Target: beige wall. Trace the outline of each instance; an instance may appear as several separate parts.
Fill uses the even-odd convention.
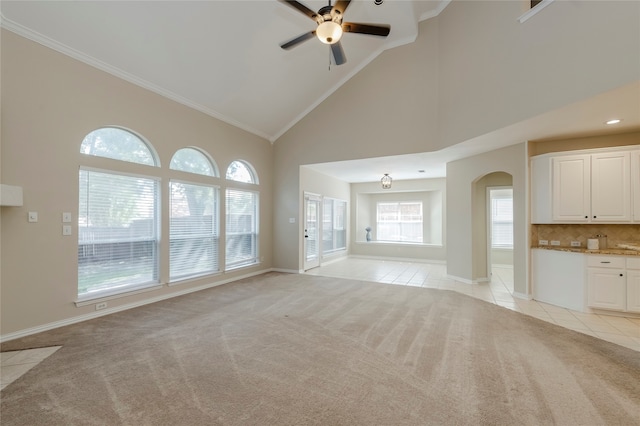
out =
[[[473,184],[473,226],[473,274],[474,279],[488,280],[490,277],[487,260],[488,256],[487,252],[489,244],[488,239],[488,230],[487,225],[489,221],[487,199],[487,189],[490,187],[503,187],[512,186],[512,176],[507,173],[501,172],[493,172],[482,177]],[[519,161],[518,158],[513,160]]]
[[[640,132],[630,132],[626,133],[612,134],[565,139],[558,139],[539,141],[529,141],[529,155],[534,156],[554,152],[558,152],[578,150],[634,145],[640,144]]]
[[[528,176],[526,143],[521,143],[487,153],[448,163],[447,169],[447,250],[449,254],[447,258],[447,274],[471,283],[486,278],[486,220],[476,220],[476,213],[481,210],[486,211],[476,200],[480,196],[486,200],[486,185],[483,190],[478,190],[478,181],[488,174],[502,172],[511,175],[514,197],[514,291],[520,294],[527,294],[528,222]]]
[[[275,142],[274,186],[276,190],[275,235],[275,266],[294,270],[299,268],[299,236],[288,232],[287,218],[299,213],[299,166],[304,164],[431,151],[454,145],[638,80],[640,73],[640,3],[620,1],[556,1],[522,24],[517,19],[522,13],[522,2],[472,1],[453,1],[438,17],[421,22],[419,36],[415,43],[385,52]],[[457,251],[448,247],[449,259],[456,265]],[[448,199],[471,196],[465,189],[461,194],[448,194]],[[464,273],[456,268],[463,277],[472,277],[471,270]],[[512,141],[520,144],[526,138]]]
[[[517,19],[522,13],[522,1],[451,1],[437,19],[439,24],[438,39],[439,88],[438,123],[440,130],[436,146],[445,147],[493,131],[638,80],[640,73],[640,1],[555,1],[522,24]]]
[[[103,168],[115,167],[112,161],[79,155],[79,149],[84,136],[95,129],[107,125],[118,125],[134,130],[151,142],[161,159],[162,203],[168,207],[167,182],[173,175],[167,168],[176,149],[187,146],[196,146],[208,151],[223,172],[232,160],[244,159],[253,165],[260,178],[260,252],[265,261],[259,266],[196,280],[146,293],[110,300],[107,310],[164,296],[270,268],[272,263],[272,179],[273,155],[271,143],[263,139],[107,74],[7,31],[2,30],[2,182],[23,186],[24,207],[2,207],[1,226],[2,265],[1,311],[1,335],[60,322],[96,313],[93,305],[76,308],[74,304],[77,290],[77,226],[73,225],[73,237],[61,236],[61,212],[72,212],[75,221],[78,210],[78,168],[83,164]],[[168,222],[166,214],[162,221],[162,254],[161,280],[168,281]],[[38,223],[27,223],[27,211],[38,211]],[[222,195],[227,184],[223,179],[213,179],[212,183],[220,185]],[[221,213],[221,229],[224,230],[224,208]],[[140,173],[146,173],[145,166],[138,166]]]
[[[446,183],[445,178],[398,181],[394,181],[391,190],[382,190],[379,182],[351,184],[351,221],[352,237],[350,241],[350,254],[364,256],[387,257],[406,259],[415,259],[421,261],[445,261],[446,253],[444,229],[446,225],[446,209],[445,205],[446,189]],[[423,201],[424,215],[426,221],[433,215],[433,222],[438,222],[437,227],[427,223],[424,238],[440,241],[440,244],[426,245],[411,245],[388,243],[367,243],[364,228],[369,225],[373,228],[372,235],[375,241],[376,202],[388,200],[404,200]]]
[[[306,192],[318,195],[322,197],[329,197],[347,202],[347,217],[345,223],[349,224],[350,200],[350,184],[340,180],[315,171],[303,166],[300,169],[300,200],[304,200],[304,193]],[[303,235],[303,230],[305,226],[304,209],[303,203],[301,201],[299,215],[301,219],[294,224],[290,224],[291,228],[290,232],[298,233],[298,235]],[[348,243],[350,236],[350,231],[347,225],[347,249],[342,252],[333,253],[326,257],[321,254],[321,264],[325,261],[348,255]],[[301,266],[304,261],[304,249],[303,244],[300,244],[299,261]]]

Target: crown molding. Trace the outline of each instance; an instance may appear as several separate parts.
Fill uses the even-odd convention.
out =
[[[7,18],[0,13],[0,27],[5,29],[25,38],[63,54],[114,76],[176,102],[203,113],[214,118],[267,140],[271,141],[273,137],[262,132],[245,124],[232,119],[223,115],[218,112],[170,91],[162,88],[153,83],[135,76],[119,68],[110,65],[100,60],[52,39],[44,35],[30,29]]]

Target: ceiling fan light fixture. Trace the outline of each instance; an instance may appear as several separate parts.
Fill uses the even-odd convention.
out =
[[[341,26],[337,23],[333,21],[325,21],[318,25],[316,31],[316,35],[321,42],[329,45],[337,43],[341,39],[343,32]]]

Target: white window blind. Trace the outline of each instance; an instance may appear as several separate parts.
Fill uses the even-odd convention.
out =
[[[78,294],[80,298],[96,295],[116,293],[145,286],[158,281],[158,181],[152,178],[81,169],[79,175],[78,255]]]
[[[233,189],[226,189],[226,269],[230,269],[258,263],[258,193],[250,191],[246,191]]]
[[[377,219],[376,236],[378,241],[403,242],[410,242],[423,243],[423,221],[422,202],[379,202],[377,205]]]
[[[171,194],[170,219],[170,280],[174,281],[217,272],[219,268],[218,263],[218,245],[219,238],[217,213],[218,191],[216,187],[173,181],[170,185]]]
[[[494,248],[513,248],[513,197],[511,188],[502,190],[491,190],[490,194],[491,206],[491,246]]]
[[[346,230],[345,226],[346,218],[346,201],[325,197],[323,200],[323,226],[322,230],[323,236],[323,254],[327,254],[333,252],[346,249]]]

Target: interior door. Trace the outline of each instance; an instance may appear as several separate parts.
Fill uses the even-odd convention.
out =
[[[305,218],[304,229],[304,270],[308,270],[320,266],[321,220],[321,200],[320,196],[312,194],[305,194],[304,213]]]

